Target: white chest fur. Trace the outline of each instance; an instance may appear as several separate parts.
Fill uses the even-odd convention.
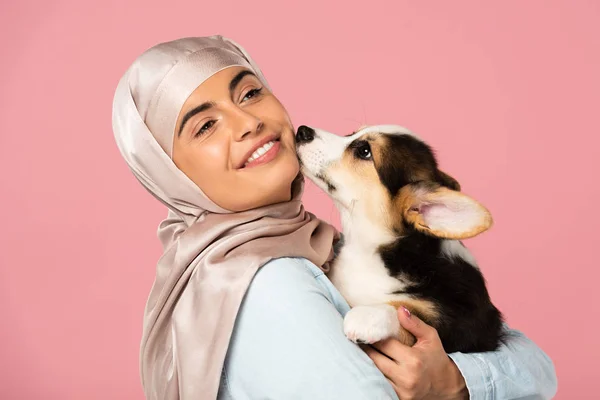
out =
[[[380,304],[390,301],[406,299],[406,295],[392,293],[403,290],[406,285],[402,281],[390,276],[383,262],[377,253],[357,249],[356,247],[345,245],[335,261],[328,276],[329,278],[351,307]]]

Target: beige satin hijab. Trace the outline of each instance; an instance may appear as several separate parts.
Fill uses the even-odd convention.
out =
[[[151,400],[192,400],[216,398],[222,369],[235,319],[245,293],[257,269],[272,259],[287,256],[306,258],[324,269],[332,255],[332,242],[337,236],[335,229],[304,210],[300,199],[304,181],[300,176],[293,184],[293,197],[291,201],[242,212],[230,212],[211,202],[195,184],[175,166],[171,158],[173,138],[177,117],[188,96],[203,82],[218,71],[231,66],[242,66],[254,72],[266,86],[266,81],[260,70],[242,47],[222,36],[186,38],[157,45],[143,53],[127,71],[118,84],[113,102],[113,129],[120,152],[136,177],[148,191],[169,208],[168,217],[159,225],[158,234],[165,252],[158,262],[155,281],[150,293],[145,312],[140,362],[142,382],[146,397]]]

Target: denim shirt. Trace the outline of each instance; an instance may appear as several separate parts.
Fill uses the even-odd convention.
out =
[[[360,348],[346,338],[343,332],[343,317],[350,308],[341,295],[321,270],[304,258],[281,258],[269,262],[258,271],[248,291],[240,309],[225,362],[218,398],[222,400],[269,399],[353,400],[358,399],[398,399],[389,382]],[[508,338],[497,351],[482,353],[455,353],[449,354],[464,377],[471,400],[514,399],[550,399],[556,394],[557,386],[554,365],[548,356],[522,333],[505,326]]]

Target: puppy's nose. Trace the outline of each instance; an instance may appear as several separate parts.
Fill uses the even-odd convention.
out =
[[[296,137],[296,143],[299,144],[308,143],[314,140],[315,134],[315,130],[307,126],[302,125],[298,129]]]

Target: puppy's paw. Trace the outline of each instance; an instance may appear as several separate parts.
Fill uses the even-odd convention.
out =
[[[398,319],[396,309],[392,306],[385,304],[373,306],[358,306],[350,310],[346,315],[344,319],[344,334],[351,340],[356,343],[364,343],[369,344],[393,337],[398,338],[401,328]]]

